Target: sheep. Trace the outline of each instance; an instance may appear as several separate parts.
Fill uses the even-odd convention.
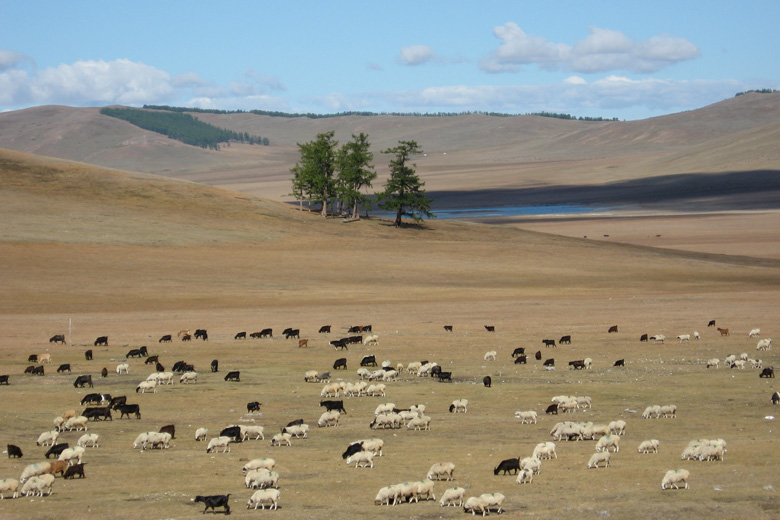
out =
[[[342,383],[338,382],[330,383],[324,386],[321,392],[321,398],[330,397],[339,397],[342,390]]]
[[[653,339],[655,343],[664,343],[665,341],[665,336],[661,334],[657,334],[659,335],[652,336],[651,339]]]
[[[208,429],[206,428],[198,428],[195,432],[195,441],[203,441],[205,440],[208,433]]]
[[[310,370],[305,372],[304,379],[305,382],[317,382],[319,374],[316,370]]]
[[[11,478],[8,478],[0,480],[0,500],[4,499],[5,493],[12,493],[12,498],[18,498],[19,494],[19,481]]]
[[[420,498],[424,496],[426,500],[436,500],[434,492],[434,486],[435,484],[432,480],[427,479],[419,481],[413,483],[416,487],[416,491],[414,496],[415,502],[419,502]]]
[[[426,405],[422,404],[416,404],[418,405],[413,405],[409,408],[412,412],[416,412],[419,416],[423,415],[426,409]]]
[[[584,358],[583,363],[584,363],[585,369],[591,369],[593,361],[592,358]]]
[[[363,367],[362,367],[358,369],[357,368],[357,372],[358,378],[359,376],[361,380],[365,379],[369,379],[371,373],[367,368]]]
[[[625,429],[627,425],[625,421],[621,420],[616,420],[618,421],[613,421],[609,423],[608,428],[610,434],[619,435],[625,435]]]
[[[257,469],[248,471],[245,477],[245,484],[247,488],[259,489],[274,488],[278,486],[278,482],[279,474],[266,468],[259,468]]]
[[[320,427],[338,426],[339,424],[340,412],[336,410],[331,410],[323,413],[320,417],[317,424]]]
[[[30,478],[29,480],[25,482],[20,491],[21,494],[27,496],[31,495],[36,496],[44,496],[44,491],[46,495],[51,495],[52,491],[51,488],[55,478],[53,475],[48,474],[44,475],[36,476]]]
[[[610,451],[610,448],[614,448],[614,452],[619,452],[619,443],[620,437],[612,435],[605,435],[600,438],[597,443],[595,448],[597,452],[606,451]]]
[[[394,370],[384,370],[382,376],[382,380],[385,381],[396,381],[398,376],[398,371]]]
[[[660,409],[660,416],[664,417],[668,417],[675,418],[677,409],[676,405],[663,405]]]
[[[558,404],[558,411],[565,413],[570,413],[575,412],[578,407],[577,402],[572,400],[567,400]]]
[[[578,408],[592,408],[592,398],[588,396],[579,396],[581,397],[576,397],[576,402],[578,406]]]
[[[368,467],[373,468],[373,460],[374,456],[373,452],[367,451],[360,451],[347,458],[346,463],[348,465],[355,463],[355,468],[364,467]]]
[[[133,444],[133,448],[136,449],[145,445],[148,439],[148,433],[145,432],[138,435],[135,440]]]
[[[270,501],[269,509],[277,509],[280,496],[280,491],[277,489],[262,489],[254,492],[247,503],[247,509],[254,507],[255,511],[260,504],[261,509],[265,509],[265,504]]]
[[[426,478],[430,480],[453,480],[453,475],[455,468],[455,464],[450,462],[444,463],[436,463],[432,465],[427,474]]]
[[[516,480],[518,484],[528,483],[532,483],[533,477],[533,471],[529,469],[521,469],[518,473]]]
[[[646,454],[649,453],[658,453],[658,449],[660,441],[656,439],[652,439],[650,440],[646,440],[641,442],[637,450],[639,454],[640,453]]]
[[[366,336],[363,340],[363,344],[364,346],[373,345],[378,345],[378,341],[379,337],[378,335],[368,335],[370,336]]]
[[[396,407],[395,403],[385,403],[377,406],[375,410],[375,416],[392,413]]]
[[[701,338],[700,333],[698,331],[694,331],[693,335],[695,340],[700,340]]]
[[[186,371],[188,372],[184,372],[180,378],[180,383],[184,384],[188,384],[191,382],[197,382],[198,375],[196,372],[190,371]]]
[[[80,464],[82,461],[82,457],[86,449],[80,446],[77,446],[72,448],[67,448],[61,452],[58,458],[59,461],[67,461],[71,465],[75,463],[74,460],[77,460]]]
[[[459,399],[454,401],[453,401],[448,410],[452,413],[466,413],[467,411],[468,399]]]
[[[557,423],[553,428],[550,433],[554,440],[559,441],[565,438],[568,440],[572,438],[583,440],[583,427],[577,423],[567,422],[563,422],[561,423]]]
[[[724,363],[726,366],[731,367],[731,366],[736,359],[736,356],[732,354],[725,358]]]
[[[684,341],[690,342],[691,336],[690,334],[684,334],[682,335],[678,335],[677,338],[680,342],[681,343]]]
[[[271,442],[271,446],[280,446],[284,445],[291,446],[291,441],[292,435],[289,433],[279,433],[281,434],[276,434],[272,437]]]
[[[520,460],[519,465],[521,470],[526,469],[531,471],[536,474],[539,474],[541,470],[541,460],[533,456],[531,457],[527,457]]]
[[[400,488],[395,485],[390,485],[384,487],[380,489],[376,496],[374,501],[375,505],[380,505],[385,504],[389,506],[392,503],[394,506],[397,502],[400,494]]]
[[[587,440],[591,440],[599,438],[602,436],[608,435],[610,434],[610,430],[608,425],[600,424],[602,425],[596,425],[591,422],[587,422],[582,424],[583,428],[583,438]]]
[[[555,443],[551,442],[543,442],[536,445],[534,449],[532,457],[540,460],[545,459],[550,459],[554,458],[557,459],[556,447]]]
[[[91,447],[99,448],[98,439],[99,435],[95,433],[90,434],[85,434],[81,436],[77,442],[77,446],[84,447],[82,448]]]
[[[207,447],[206,452],[209,453],[213,451],[217,451],[217,448],[222,447],[223,449],[223,453],[230,452],[230,444],[233,439],[228,436],[218,436],[220,437],[215,437],[210,440]]]
[[[515,411],[515,418],[521,418],[521,424],[525,424],[526,422],[530,424],[532,423],[535,424],[537,423],[537,411]]]
[[[148,390],[152,390],[152,394],[157,392],[156,385],[157,387],[157,381],[153,380],[146,380],[139,383],[136,389],[136,393],[144,393]]]
[[[717,370],[719,368],[720,360],[717,358],[712,358],[707,361],[706,366],[707,369],[714,366]]]
[[[56,443],[59,433],[57,430],[48,431],[41,433],[36,443],[39,446],[52,446]]]
[[[761,369],[763,365],[763,364],[762,360],[758,359],[759,360],[753,359],[749,359],[748,361],[754,369]]]
[[[420,362],[410,362],[407,366],[406,370],[408,374],[417,374],[422,365]]]
[[[419,415],[419,414],[410,410],[399,410],[398,414],[403,422],[405,424],[414,419],[420,416]]]
[[[741,359],[737,359],[739,360],[736,360],[732,363],[731,368],[736,368],[743,371],[746,365],[746,361]]]
[[[464,512],[471,512],[474,516],[479,509],[483,517],[486,516],[487,504],[483,498],[479,497],[469,497],[466,501],[463,506]]]
[[[383,369],[378,369],[371,372],[368,378],[369,381],[381,380],[384,378],[385,370]]]
[[[599,463],[604,463],[604,467],[609,467],[610,463],[611,453],[607,451],[602,452],[597,452],[593,454],[589,461],[587,465],[588,468],[600,468]]]
[[[492,361],[496,361],[497,355],[497,351],[489,351],[484,354],[484,355],[483,359],[486,361],[490,360]]]
[[[684,488],[689,489],[688,481],[689,475],[689,471],[684,469],[678,469],[674,470],[669,470],[663,478],[661,485],[662,489],[679,489],[679,484],[684,483]]]
[[[31,464],[25,467],[19,479],[19,484],[24,484],[29,478],[41,475],[49,472],[51,467],[51,463],[47,462],[40,462],[42,463]]]
[[[500,493],[486,493],[479,496],[484,500],[486,504],[485,511],[495,507],[497,508],[497,513],[500,514],[502,513],[502,505],[505,499],[504,495]]]
[[[134,448],[141,447],[142,451],[145,451],[148,445],[152,450],[156,447],[163,449],[168,449],[170,440],[172,439],[172,435],[169,433],[151,432],[147,432],[139,435],[136,439],[133,445]]]
[[[307,438],[308,436],[309,426],[306,424],[299,424],[290,426],[284,428],[282,432],[284,434],[288,434],[293,437],[298,438]]]
[[[365,394],[369,396],[377,396],[386,397],[386,385],[380,383],[378,384],[372,384],[366,389]]]
[[[743,361],[747,361],[749,356],[748,354],[743,352],[742,354],[741,352],[739,359]]]
[[[130,368],[129,364],[125,363],[121,363],[116,366],[116,373],[119,374],[126,373],[124,374],[129,374],[129,368]]]
[[[430,430],[430,426],[431,418],[425,415],[414,418],[407,423],[407,429],[422,430]]]
[[[245,473],[252,470],[264,468],[269,470],[273,470],[275,466],[275,460],[272,458],[265,457],[254,459],[248,462],[243,466],[242,471]]]
[[[758,341],[757,345],[756,350],[771,350],[771,346],[772,340],[771,338],[765,338]]]
[[[361,441],[363,451],[368,451],[372,452],[376,456],[383,456],[382,450],[384,446],[384,441],[380,439],[376,438],[372,438]]]
[[[642,415],[642,419],[650,419],[654,414],[656,418],[660,417],[661,411],[660,406],[656,405],[647,406]]]
[[[760,335],[760,328],[754,328],[756,329],[752,329],[749,333],[749,338],[753,338],[761,336]]]
[[[251,425],[243,426],[243,424],[240,428],[242,440],[250,440],[250,436],[255,438],[252,440],[264,440],[264,427],[257,425]]]
[[[440,501],[440,507],[448,507],[451,505],[457,507],[461,507],[463,504],[463,498],[465,494],[465,489],[461,487],[454,487],[446,490],[442,495]]]

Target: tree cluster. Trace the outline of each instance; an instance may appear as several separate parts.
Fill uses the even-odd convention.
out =
[[[377,175],[372,164],[373,158],[367,134],[352,134],[352,140],[340,147],[333,131],[318,134],[315,140],[305,143],[298,143],[300,158],[292,169],[292,194],[302,207],[304,200],[309,207],[320,204],[320,215],[337,214],[346,215],[354,219],[360,219],[360,209],[371,202],[371,198],[363,190],[371,187]],[[410,162],[413,156],[422,154],[422,150],[415,141],[399,141],[399,145],[382,152],[394,156],[390,163],[390,178],[382,191],[374,194],[380,208],[395,214],[394,226],[401,227],[404,215],[418,222],[424,217],[433,217],[430,207],[432,201],[425,196],[424,184],[419,178]]]
[[[118,108],[106,107],[100,110],[101,114],[124,120],[143,129],[159,133],[193,146],[218,150],[221,143],[237,142],[268,145],[268,139],[240,132],[219,128],[199,120],[189,114],[176,112],[159,111],[130,108]]]

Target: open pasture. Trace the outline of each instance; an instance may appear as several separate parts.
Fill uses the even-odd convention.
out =
[[[718,315],[718,324],[729,324],[733,335],[724,338],[706,324],[711,314],[686,315],[689,302],[650,298],[640,302],[610,301],[599,311],[595,301],[515,305],[516,316],[493,305],[495,332],[490,333],[461,307],[439,307],[426,315],[423,305],[373,308],[368,318],[358,306],[344,306],[329,317],[322,310],[292,313],[289,309],[167,313],[90,314],[74,317],[73,346],[48,345],[49,336],[66,330],[67,321],[58,316],[3,316],[0,364],[12,383],[1,389],[4,398],[0,437],[23,448],[24,459],[1,459],[0,476],[17,478],[26,464],[43,461],[46,448],[34,445],[38,435],[52,427],[52,418],[68,409],[82,410],[81,397],[92,392],[122,395],[141,406],[142,418],[89,423],[89,431],[100,434],[100,448],[86,450],[86,480],[56,480],[53,496],[2,501],[3,513],[10,518],[48,518],[69,510],[88,517],[137,518],[199,518],[203,505],[189,502],[196,495],[231,493],[232,514],[242,517],[270,515],[280,518],[397,518],[462,517],[462,508],[443,508],[433,501],[387,507],[372,504],[377,491],[385,485],[423,479],[433,462],[455,462],[455,481],[435,483],[436,496],[455,484],[466,488],[466,497],[496,491],[506,495],[505,514],[540,518],[684,518],[710,516],[721,518],[772,518],[779,514],[776,422],[764,418],[777,412],[768,399],[775,388],[774,379],[758,379],[758,370],[705,369],[706,359],[745,352],[771,366],[777,363],[775,351],[757,352],[747,330],[760,324],[763,337],[772,337],[771,310],[745,304],[730,315]],[[305,370],[332,371],[333,380],[357,381],[356,370],[365,354],[403,364],[428,359],[453,372],[453,384],[403,373],[397,382],[387,382],[387,397],[344,398],[346,411],[336,428],[316,428],[322,384],[302,381]],[[514,476],[494,476],[492,470],[502,459],[530,456],[536,443],[552,440],[549,433],[555,423],[565,420],[603,424],[619,419],[627,421],[627,432],[607,469],[586,469],[596,441],[557,441],[558,460],[546,460],[531,484],[517,485]],[[155,394],[136,394],[134,388],[154,369],[141,358],[129,358],[129,375],[114,372],[129,349],[145,345],[168,370],[178,359],[193,363],[199,374],[196,384],[164,386]],[[245,488],[241,466],[256,457],[273,457],[279,474],[280,509],[276,512],[245,510],[251,491]],[[425,403],[431,431],[369,430],[376,405],[387,402],[402,408]],[[193,440],[196,427],[207,427],[210,439],[231,423],[264,425],[266,439],[230,445],[231,453],[206,453],[206,443]],[[384,457],[375,457],[373,470],[348,467],[340,456],[350,442],[372,437],[385,440]],[[691,439],[724,438],[728,449],[723,462],[680,461],[680,453]],[[379,346],[350,345],[349,351],[335,351],[327,342],[348,335],[345,326],[372,323]],[[131,448],[136,435],[168,424],[177,426],[170,450],[139,450]],[[555,416],[543,414],[553,395],[591,396],[593,409]],[[307,439],[292,439],[292,447],[270,447],[270,437],[289,422],[300,417],[312,427]],[[53,364],[44,377],[22,375],[29,352],[52,353]],[[661,490],[661,480],[667,469],[688,468],[691,490]],[[645,406],[675,404],[679,408],[675,419],[641,419]],[[180,328],[208,328],[209,341],[182,342],[174,336]],[[274,338],[234,340],[235,332],[274,327]],[[298,327],[311,346],[298,349],[298,340],[280,337],[283,327]],[[661,440],[659,454],[637,454],[638,443],[653,438]],[[518,410],[537,410],[538,424],[522,424],[513,415]],[[453,399],[469,399],[468,413],[451,415],[447,410]],[[572,344],[545,348],[542,339],[572,334]],[[568,360],[593,358],[592,370],[567,370]],[[92,374],[95,388],[75,389],[72,383],[79,374]],[[510,354],[518,345],[527,348],[528,365],[515,365]],[[665,344],[639,343],[642,333],[667,335]],[[703,339],[680,344],[675,335],[699,330]],[[338,356],[348,358],[348,370],[334,372],[331,365]],[[224,382],[228,370],[241,370],[241,383]],[[82,432],[65,432],[58,441],[74,444]],[[109,335],[109,347],[91,345],[98,335]],[[72,374],[54,374],[60,363],[71,363]],[[247,402],[262,402],[260,413],[246,413]],[[543,370],[542,360],[555,358],[556,371]],[[621,332],[608,334],[610,312]],[[484,352],[497,350],[497,361],[484,361]],[[317,334],[319,326],[332,324],[332,334]],[[157,343],[163,334],[174,334],[173,343]],[[212,359],[219,359],[219,373],[208,370]],[[492,389],[481,385],[486,374],[493,379]],[[93,361],[83,359],[86,348],[94,351]],[[627,360],[624,369],[611,365],[620,358]],[[110,374],[104,379],[98,374],[104,365]],[[532,358],[541,349],[542,362]]]

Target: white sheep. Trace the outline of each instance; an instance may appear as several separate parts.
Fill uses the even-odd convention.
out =
[[[384,381],[396,381],[399,373],[395,370],[383,370],[382,379]]]
[[[192,382],[197,382],[198,376],[197,372],[189,371],[188,372],[184,372],[180,378],[180,383],[184,384],[188,384]]]
[[[500,514],[502,513],[502,505],[505,499],[504,495],[500,493],[486,493],[479,496],[484,500],[486,504],[486,511],[494,507],[498,508],[497,509],[497,513]]]
[[[738,359],[732,363],[731,368],[736,368],[743,371],[746,365],[746,360]]]
[[[642,419],[648,419],[652,417],[659,418],[661,413],[661,409],[659,405],[653,405],[646,407],[642,415]]]
[[[676,405],[662,405],[660,411],[660,416],[664,417],[668,417],[675,418],[677,409]]]
[[[663,478],[661,485],[662,489],[672,488],[679,489],[679,485],[684,483],[684,488],[689,489],[688,481],[689,475],[689,471],[684,469],[677,469],[675,470],[669,470]]]
[[[254,507],[255,511],[259,505],[263,509],[265,509],[265,504],[270,502],[269,509],[277,509],[280,496],[280,491],[277,489],[262,489],[254,492],[247,503],[247,509]]]
[[[19,494],[19,487],[20,483],[15,479],[8,478],[0,480],[0,500],[5,499],[4,495],[7,493],[12,493],[12,498],[18,498]]]
[[[352,455],[346,460],[346,464],[351,465],[354,461],[355,465],[355,468],[364,467],[368,467],[373,468],[373,460],[374,456],[373,452],[367,451],[361,451]]]
[[[381,380],[385,377],[384,376],[385,371],[382,369],[377,369],[373,371],[369,374],[368,380],[370,381]]]
[[[700,340],[701,338],[700,333],[698,331],[694,331],[693,335],[695,340]]]
[[[758,359],[759,360],[753,359],[749,359],[748,361],[751,365],[753,369],[760,369],[764,366],[762,360]]]
[[[363,451],[371,451],[374,455],[379,456],[383,455],[382,451],[384,446],[384,440],[376,438],[370,438],[372,439],[367,439],[357,442],[362,442]]]
[[[245,483],[247,488],[257,488],[261,489],[270,488],[274,488],[278,486],[278,482],[279,474],[266,468],[260,468],[248,471],[245,477]]]
[[[451,505],[457,507],[461,507],[463,504],[463,498],[465,495],[465,489],[461,487],[454,487],[446,490],[442,495],[440,501],[440,507],[448,507]]]
[[[364,346],[373,345],[378,345],[378,341],[379,337],[378,335],[369,335],[364,338],[363,343]]]
[[[583,363],[585,367],[585,369],[592,369],[592,365],[593,361],[592,358],[586,357],[585,359],[584,357]]]
[[[208,433],[208,429],[206,428],[198,428],[195,432],[195,440],[198,441],[204,441],[206,438]]]
[[[357,369],[357,374],[361,379],[361,380],[365,379],[369,379],[371,373],[367,368],[363,367]]]
[[[528,483],[532,483],[533,477],[533,471],[529,469],[521,469],[518,473],[516,481],[519,484]]]
[[[50,474],[45,474],[43,475],[30,477],[30,479],[25,482],[20,491],[22,495],[28,496],[32,495],[37,496],[51,495],[52,490],[51,488],[55,478]]]
[[[82,457],[86,449],[80,446],[76,446],[76,447],[64,449],[60,454],[58,458],[59,461],[67,461],[70,466],[76,463],[75,461],[82,463]]]
[[[483,517],[486,516],[487,507],[487,503],[483,498],[479,497],[469,497],[466,501],[463,506],[465,512],[471,512],[474,516],[478,510],[480,511]]]
[[[419,415],[419,414],[410,410],[399,410],[398,414],[401,418],[404,424],[405,424],[414,419],[420,416]]]
[[[748,353],[744,352],[742,354],[741,352],[739,359],[743,361],[747,361],[749,357]]]
[[[426,409],[426,405],[422,404],[418,404],[410,406],[410,409],[412,412],[416,412],[419,416],[423,415]]]
[[[427,474],[426,478],[430,480],[453,480],[454,476],[453,475],[455,468],[455,464],[450,462],[444,463],[436,463],[432,465]]]
[[[588,468],[600,468],[599,463],[604,463],[604,467],[609,467],[610,463],[611,453],[607,451],[602,452],[597,452],[593,454],[589,461],[587,465]]]
[[[771,338],[765,338],[758,341],[756,349],[759,350],[771,350],[771,346],[772,340]]]
[[[536,411],[515,411],[515,418],[521,418],[521,424],[530,423],[537,424],[537,417],[538,415]]]
[[[116,373],[119,374],[129,374],[129,368],[130,368],[129,364],[125,363],[121,363],[116,366]]]
[[[142,451],[146,450],[148,445],[150,449],[168,449],[171,438],[172,440],[172,436],[170,433],[156,432],[146,432],[146,437],[143,443],[142,447]]]
[[[56,429],[51,431],[48,431],[41,433],[36,443],[39,446],[52,446],[56,443],[59,433]]]
[[[489,351],[484,354],[484,355],[483,359],[486,361],[490,360],[492,361],[496,361],[497,355],[497,351]]]
[[[173,372],[162,372],[158,373],[157,382],[158,385],[173,385]]]
[[[420,362],[410,362],[407,366],[406,370],[408,374],[415,374],[418,372],[422,365]]]
[[[543,442],[536,445],[534,449],[532,457],[536,458],[540,460],[545,459],[550,459],[554,458],[557,459],[556,447],[555,443],[551,442]]]
[[[136,393],[144,393],[149,390],[151,390],[153,394],[157,392],[156,385],[157,387],[157,380],[146,380],[139,383],[136,389]]]
[[[263,468],[268,469],[269,471],[274,469],[275,465],[275,460],[272,458],[265,457],[261,458],[257,458],[250,461],[242,467],[242,472],[246,473],[247,471]]]
[[[608,425],[602,424],[596,425],[591,422],[587,422],[583,424],[583,438],[587,440],[591,440],[599,438],[602,436],[610,434],[610,430]]]
[[[620,437],[613,435],[604,435],[598,440],[595,448],[596,452],[606,451],[610,451],[619,452],[619,445]],[[613,450],[609,449],[613,448]]]
[[[416,487],[414,498],[415,502],[419,502],[420,498],[424,496],[426,500],[436,500],[434,490],[435,482],[429,479],[418,481],[413,483]]]
[[[430,430],[431,417],[423,415],[412,419],[407,423],[407,429],[422,430]]]
[[[609,433],[617,435],[625,435],[625,430],[627,425],[624,420],[617,420],[609,423],[608,425]]]
[[[400,493],[400,488],[396,485],[389,485],[384,487],[379,490],[374,501],[375,505],[380,505],[384,504],[389,505],[394,505],[397,503]]]
[[[465,399],[457,399],[452,402],[448,410],[453,413],[466,413],[469,400]]]
[[[531,471],[535,474],[539,474],[541,470],[542,463],[540,459],[534,456],[524,458],[519,461],[519,466],[521,470],[526,469]]]
[[[136,438],[133,444],[133,448],[136,449],[140,447],[143,448],[143,447],[146,443],[148,439],[148,432],[144,432],[144,433],[139,434]]]
[[[246,441],[251,439],[256,440],[264,440],[264,427],[257,425],[250,425],[244,426],[242,425],[240,429],[241,430],[242,440]]]
[[[651,339],[653,339],[655,343],[664,343],[665,341],[665,335],[659,334],[656,335],[651,337]]]
[[[592,398],[588,396],[578,396],[580,397],[576,397],[576,402],[578,406],[578,408],[592,408]]]
[[[91,447],[99,448],[98,439],[99,435],[95,433],[85,434],[81,436],[77,442],[77,446],[84,447],[82,448]]]
[[[330,397],[339,397],[340,393],[342,390],[342,384],[339,382],[333,382],[335,383],[330,383],[324,386],[321,392],[321,398]]]
[[[638,453],[648,454],[649,453],[658,453],[658,449],[660,444],[660,441],[656,439],[652,439],[650,440],[646,440],[641,442],[637,449]]]
[[[573,437],[577,438],[579,440],[583,440],[583,428],[580,424],[569,422],[559,422],[554,426],[550,433],[554,440],[559,441],[564,439],[568,440]]]
[[[760,335],[760,328],[754,328],[756,329],[752,329],[749,333],[749,338],[753,338],[761,336]]]
[[[305,372],[304,379],[305,382],[317,382],[319,375],[318,371],[314,370],[310,370]]]
[[[62,427],[64,430],[73,431],[71,430],[82,431],[87,431],[88,429],[87,425],[88,421],[87,417],[81,416],[76,417],[72,417],[67,420]]]
[[[271,446],[280,446],[284,445],[291,446],[291,441],[292,435],[289,433],[280,433],[274,435],[271,440]]]
[[[719,368],[720,360],[717,358],[712,358],[708,360],[706,364],[706,368],[714,367],[717,369]]]
[[[322,413],[318,421],[318,427],[328,427],[333,426],[337,427],[339,424],[339,419],[341,414],[338,410],[325,411],[327,412]]]
[[[384,397],[386,396],[386,385],[382,383],[374,384],[368,386],[365,392],[366,395],[375,397],[379,396]]]
[[[683,341],[690,342],[691,336],[690,334],[685,334],[681,335],[678,335],[677,338],[680,342],[681,344]]]
[[[290,435],[296,438],[308,438],[309,424],[299,424],[285,427],[282,432]]]
[[[377,406],[375,410],[375,416],[392,413],[396,407],[395,403],[385,403]]]
[[[49,472],[51,467],[51,463],[47,462],[42,462],[40,463],[30,464],[24,468],[22,473],[19,479],[19,484],[24,484],[29,478],[41,475]]]
[[[218,436],[220,437],[215,437],[210,440],[207,447],[206,452],[209,453],[213,451],[217,451],[218,448],[223,448],[223,453],[230,452],[230,444],[232,441],[232,437],[226,436]]]

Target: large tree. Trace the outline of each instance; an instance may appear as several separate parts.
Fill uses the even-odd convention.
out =
[[[432,200],[425,197],[424,184],[415,173],[414,164],[409,165],[410,158],[423,153],[416,141],[399,141],[398,146],[386,150],[381,153],[393,154],[394,158],[390,161],[390,175],[383,192],[377,193],[380,207],[385,210],[395,212],[396,216],[394,223],[395,227],[401,227],[403,216],[411,217],[416,223],[422,221],[423,217],[435,217],[430,210]]]
[[[377,175],[372,166],[373,157],[367,135],[362,132],[358,135],[352,134],[352,141],[345,144],[339,151],[338,158],[339,172],[338,176],[339,184],[338,190],[340,198],[351,211],[351,218],[359,219],[361,205],[366,204],[367,196],[360,192],[362,188],[370,188]]]
[[[310,203],[321,203],[321,216],[327,216],[328,206],[334,195],[335,187],[334,173],[336,169],[337,149],[338,142],[334,140],[335,130],[318,134],[316,140],[302,144],[298,143],[301,158],[291,170],[294,176],[292,183],[293,195],[300,201],[305,199]]]

